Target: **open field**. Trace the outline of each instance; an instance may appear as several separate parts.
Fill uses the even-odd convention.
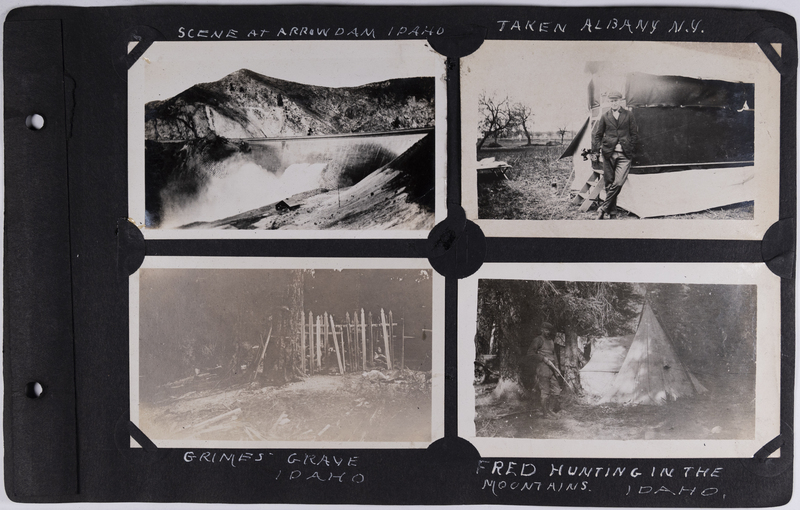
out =
[[[571,201],[572,196],[569,189],[572,178],[572,156],[559,160],[570,141],[565,141],[564,145],[546,146],[537,145],[529,146],[521,145],[519,141],[508,141],[500,140],[501,148],[482,148],[478,153],[478,160],[491,157],[507,162],[512,168],[506,171],[509,180],[502,179],[478,178],[478,199],[479,219],[557,220],[576,219],[594,219],[596,215],[595,207],[583,213]],[[670,219],[718,219],[751,220],[753,216],[753,202],[747,202],[689,214],[671,216]],[[638,217],[620,209],[617,219],[639,219]]]

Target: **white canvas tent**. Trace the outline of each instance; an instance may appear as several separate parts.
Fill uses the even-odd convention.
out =
[[[592,344],[592,357],[581,370],[581,385],[586,393],[595,397],[602,397],[614,381],[627,355],[633,341],[633,335],[597,338]]]
[[[593,341],[590,360],[580,371],[581,384],[585,392],[589,395],[597,397],[603,396],[613,382],[623,363],[633,341],[634,335],[599,338]]]
[[[645,302],[636,333],[626,350],[624,342],[631,337],[618,337],[606,339],[581,372],[581,380],[588,393],[603,396],[598,403],[613,403],[659,405],[685,397],[708,391],[683,364],[677,355],[666,333],[659,323],[649,304]],[[620,354],[625,349],[624,359],[618,366]],[[591,364],[599,356],[596,364]]]

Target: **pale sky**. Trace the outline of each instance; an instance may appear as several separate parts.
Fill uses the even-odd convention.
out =
[[[216,81],[233,72],[243,68],[271,77],[307,84],[335,87],[357,86],[387,79],[436,75],[436,61],[444,58],[430,48],[425,40],[400,41],[202,41],[193,40],[189,42],[155,42],[136,64],[144,66],[145,74],[143,98],[145,102],[168,99],[198,83]]]
[[[512,102],[523,102],[533,109],[534,131],[552,130],[565,126],[569,129],[580,129],[588,113],[588,96],[587,87],[591,77],[586,71],[586,63],[592,61],[607,61],[612,63],[615,73],[624,74],[634,72],[755,83],[760,65],[769,62],[756,44],[632,42],[620,42],[486,41],[480,49],[464,61],[461,73],[467,73],[474,91],[479,93],[482,89],[501,98],[508,95]]]

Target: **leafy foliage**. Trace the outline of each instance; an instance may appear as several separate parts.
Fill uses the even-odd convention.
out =
[[[504,376],[515,377],[518,358],[523,354],[531,340],[539,334],[541,324],[546,321],[554,324],[556,332],[573,332],[583,336],[617,335],[631,332],[635,326],[634,320],[640,311],[641,297],[634,285],[629,283],[542,281],[516,280],[480,280],[478,294],[478,319],[476,341],[478,352],[486,352],[493,328],[501,359],[501,370]]]
[[[635,332],[644,299],[648,300],[683,362],[696,373],[751,372],[755,362],[756,316],[756,286],[742,285],[661,284],[508,280],[480,280],[478,287],[478,310],[476,348],[478,353],[488,353],[491,338],[501,359],[501,371],[504,377],[516,378],[517,361],[540,331],[541,324],[546,321],[554,325],[556,332],[566,333],[569,342],[570,334],[587,337],[618,336]]]

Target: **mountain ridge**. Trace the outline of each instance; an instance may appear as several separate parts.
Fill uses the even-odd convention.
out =
[[[148,102],[145,106],[145,138],[154,141],[176,141],[218,136],[229,138],[259,138],[380,132],[430,127],[434,125],[434,81],[432,77],[399,78],[370,83],[354,87],[327,87],[298,83],[271,77],[243,68],[213,82],[199,83],[168,99]]]

